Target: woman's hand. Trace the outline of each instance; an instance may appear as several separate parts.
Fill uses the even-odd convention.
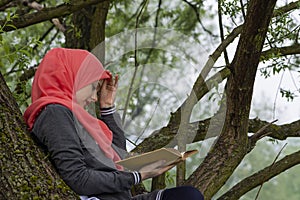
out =
[[[118,75],[115,75],[115,77],[112,76],[111,72],[107,71],[111,76],[111,78],[109,79],[105,79],[100,87],[100,92],[99,90],[98,96],[100,104],[100,108],[108,108],[114,106],[115,99],[118,85]]]
[[[162,174],[163,173],[169,170],[175,166],[175,164],[173,165],[165,165],[165,161],[164,160],[160,160],[160,161],[155,162],[151,164],[145,166],[140,169],[139,172],[141,175],[141,179],[144,180],[146,179],[155,177]]]

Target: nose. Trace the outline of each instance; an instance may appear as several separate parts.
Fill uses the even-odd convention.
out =
[[[95,91],[92,93],[91,100],[94,102],[96,102],[98,98],[97,95],[97,91]]]

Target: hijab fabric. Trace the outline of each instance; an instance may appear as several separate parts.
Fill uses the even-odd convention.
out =
[[[55,48],[46,53],[36,72],[32,86],[32,95],[31,93],[32,104],[27,109],[24,114],[25,120],[30,130],[33,128],[35,120],[44,107],[49,104],[60,104],[70,109],[82,125],[90,134],[107,157],[115,161],[120,160],[120,158],[111,146],[113,137],[111,132],[104,122],[92,116],[76,102],[76,91],[98,80],[111,78],[107,71],[105,71],[102,65],[94,55],[85,50],[60,48]]]

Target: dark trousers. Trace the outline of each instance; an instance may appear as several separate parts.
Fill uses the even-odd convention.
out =
[[[162,200],[204,200],[204,198],[201,192],[197,189],[191,186],[178,186],[180,187],[176,187],[164,190],[163,194],[162,195]]]

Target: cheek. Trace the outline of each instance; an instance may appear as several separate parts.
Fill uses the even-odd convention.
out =
[[[76,98],[79,103],[79,101],[83,101],[85,100],[91,96],[91,88],[89,87],[85,87],[76,92]]]
[[[77,102],[81,102],[83,100],[83,96],[81,91],[77,91],[79,92],[76,92],[76,100]]]

